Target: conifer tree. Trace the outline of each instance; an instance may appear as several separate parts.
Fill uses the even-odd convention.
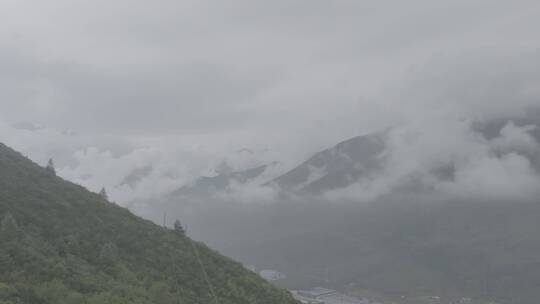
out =
[[[108,195],[104,186],[99,193],[99,194],[104,200],[108,202],[109,200]]]
[[[174,223],[174,230],[178,233],[182,235],[185,235],[185,231],[180,221],[177,219]]]
[[[54,164],[52,157],[51,160],[50,158],[45,169],[50,173],[54,175],[56,175],[56,172]]]

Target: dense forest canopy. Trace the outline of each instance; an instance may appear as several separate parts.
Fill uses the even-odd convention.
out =
[[[161,303],[228,303],[232,304],[249,303],[296,303],[286,291],[278,290],[252,272],[245,270],[242,265],[224,257],[200,243],[196,243],[186,236],[178,222],[174,230],[164,228],[137,217],[125,209],[107,202],[102,196],[90,192],[81,187],[58,178],[4,145],[0,145],[0,304],[29,303]],[[208,273],[206,279],[200,265]]]

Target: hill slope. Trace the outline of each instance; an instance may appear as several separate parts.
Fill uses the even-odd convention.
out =
[[[380,167],[379,155],[384,149],[384,133],[374,133],[369,135],[358,136],[342,142],[331,148],[319,152],[295,168],[270,182],[269,185],[277,185],[282,190],[303,193],[319,194],[326,191],[347,186],[356,181],[361,177],[365,177]]]
[[[169,194],[169,198],[181,198],[183,199],[188,198],[201,197],[206,199],[210,196],[220,192],[224,192],[230,189],[232,184],[243,185],[256,179],[257,178],[261,177],[268,168],[278,164],[275,162],[269,165],[263,165],[251,168],[245,170],[222,173],[215,176],[209,177],[204,176],[199,178],[192,183],[181,187]]]
[[[127,210],[106,202],[97,195],[56,177],[4,145],[0,143],[0,303],[212,303],[216,303],[195,255],[199,254],[219,303],[296,303],[287,292],[276,289],[237,263],[211,250],[202,244],[195,244],[180,231],[165,229],[135,216]]]

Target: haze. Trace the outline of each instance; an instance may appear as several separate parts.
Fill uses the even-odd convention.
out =
[[[162,194],[201,175],[208,175],[223,160],[238,170],[273,161],[280,161],[285,169],[292,168],[315,152],[354,136],[412,123],[435,136],[455,129],[454,123],[464,119],[481,120],[519,115],[539,105],[540,54],[537,30],[540,25],[540,7],[537,1],[324,1],[229,1],[225,3],[209,1],[147,1],[6,1],[0,3],[0,16],[4,25],[0,30],[0,98],[2,102],[0,134],[3,140],[42,164],[54,156],[61,175],[97,191],[103,184],[120,203]],[[133,169],[153,166],[157,173],[136,189],[114,189]],[[236,151],[249,148],[254,154],[238,156]]]

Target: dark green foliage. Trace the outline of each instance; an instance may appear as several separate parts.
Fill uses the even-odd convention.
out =
[[[128,211],[113,204],[104,204],[101,196],[58,178],[0,143],[0,304],[39,303],[86,303],[91,304],[112,303],[117,304],[130,303],[212,303],[209,290],[191,246],[191,242],[184,234],[174,230],[165,229],[135,216]],[[197,243],[196,247],[221,304],[265,303],[295,303],[288,293],[277,289],[255,275],[243,269],[241,265],[211,250],[204,245]]]
[[[118,249],[114,243],[112,243],[108,242],[102,246],[100,253],[99,258],[102,263],[106,265],[114,265],[118,260]]]
[[[0,223],[0,240],[7,241],[15,240],[19,235],[20,230],[16,221],[11,213],[6,213]]]
[[[176,220],[174,223],[174,229],[177,233],[181,235],[185,235],[185,231],[179,220]]]
[[[103,200],[108,201],[109,201],[108,195],[104,186],[99,193],[99,194]]]
[[[53,160],[51,159],[50,159],[47,164],[45,168],[50,174],[55,175],[56,175],[56,171]]]

